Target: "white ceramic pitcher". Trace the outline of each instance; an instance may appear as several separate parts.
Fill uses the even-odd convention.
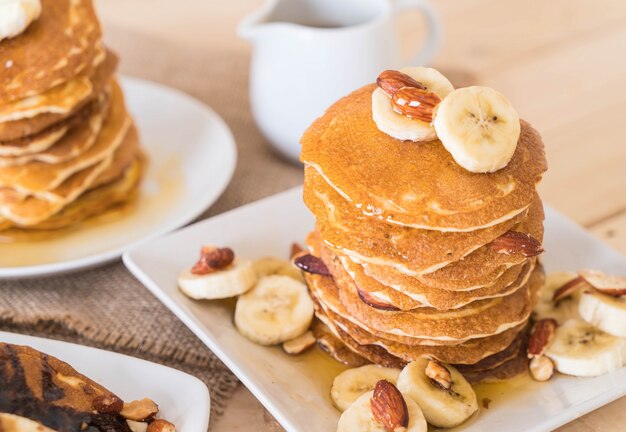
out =
[[[404,66],[427,64],[439,48],[441,28],[434,10],[425,0],[272,0],[262,8],[246,17],[240,24],[238,30],[240,36],[253,42],[253,52],[250,76],[250,95],[253,114],[259,127],[267,139],[282,153],[294,161],[298,159],[300,149],[299,141],[302,134],[314,119],[320,116],[329,105],[351,91],[374,80],[382,70]],[[412,59],[403,59],[400,52],[401,43],[398,38],[394,22],[396,14],[417,8],[424,14],[428,28],[428,36]]]

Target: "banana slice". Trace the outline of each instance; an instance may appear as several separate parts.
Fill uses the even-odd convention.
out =
[[[265,276],[276,275],[282,275],[291,277],[296,280],[300,281],[304,283],[305,281],[302,271],[293,266],[293,264],[289,261],[272,257],[266,257],[255,260],[253,263],[254,270],[255,270],[259,279]]]
[[[372,93],[372,112],[373,118],[379,130],[399,140],[418,141],[432,141],[438,137],[432,124],[415,119],[411,119],[394,111],[391,104],[390,96],[385,93],[382,89],[378,88]],[[442,99],[455,89],[447,78],[435,69],[422,67],[407,67],[399,70],[426,86],[426,90],[436,93]]]
[[[234,318],[235,324],[240,333],[252,341],[262,345],[274,345],[297,337],[305,333],[309,328],[313,319],[314,307],[305,284],[299,282],[288,276],[278,275],[262,277],[253,289],[238,298]]]
[[[616,297],[610,296],[594,290],[582,293],[579,304],[579,312],[582,319],[589,323],[610,334],[622,338],[626,337],[626,299],[624,296]]]
[[[540,297],[538,302],[533,311],[533,316],[536,321],[547,318],[553,318],[560,324],[572,318],[579,318],[578,308],[578,304],[580,297],[580,292],[573,293],[571,297],[563,299],[556,304],[553,300],[554,292],[561,287],[578,276],[575,272],[557,272],[548,275],[540,292]]]
[[[506,166],[514,154],[520,134],[521,127],[518,114],[505,96],[493,89],[487,87],[473,86],[455,90],[443,99],[437,109],[433,123],[438,137],[457,163],[468,171],[478,173],[488,173],[496,171]]]
[[[337,432],[386,432],[385,428],[373,418],[371,406],[371,399],[373,395],[373,390],[361,395],[361,396],[343,412],[338,423]],[[426,432],[428,427],[424,415],[415,401],[406,395],[403,395],[406,403],[408,414],[408,425],[406,429],[402,429],[406,432]]]
[[[383,367],[375,365],[366,365],[361,367],[346,370],[337,376],[334,380],[331,389],[331,398],[337,408],[343,412],[358,398],[363,394],[374,389],[378,381],[382,380],[386,380],[395,385],[401,369]]]
[[[552,359],[558,371],[565,374],[582,377],[598,376],[620,368],[626,364],[626,339],[618,338],[608,334],[581,319],[571,319],[557,328],[554,338],[544,354]]]
[[[422,410],[427,421],[434,426],[446,428],[457,426],[467,420],[478,408],[477,397],[472,387],[463,376],[453,367],[446,365],[445,368],[449,371],[450,379],[450,387],[446,389],[435,382],[425,373],[430,361],[426,358],[422,358],[407,365],[401,372],[397,381],[397,387],[402,393],[406,394],[416,402]]]
[[[228,268],[203,275],[197,275],[192,273],[190,268],[183,270],[178,277],[178,285],[182,292],[193,299],[222,299],[236,296],[246,292],[253,287],[258,279],[250,261],[235,261]]]

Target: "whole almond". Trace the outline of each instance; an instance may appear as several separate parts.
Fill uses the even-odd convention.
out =
[[[545,350],[553,338],[558,324],[553,318],[547,318],[537,321],[534,325],[531,332],[528,344],[528,357],[532,359],[532,358],[540,356],[544,354]]]
[[[626,295],[626,277],[613,275],[609,275],[597,270],[581,270],[579,273],[584,280],[595,289],[601,293],[616,297]]]
[[[404,87],[412,87],[425,90],[426,88],[423,84],[417,81],[408,75],[404,73],[394,70],[384,70],[378,77],[376,82],[379,88],[381,88],[389,97],[393,97],[397,91]]]
[[[374,419],[384,427],[385,431],[390,432],[397,431],[398,428],[404,428],[408,427],[408,410],[405,399],[397,388],[391,382],[384,380],[377,382],[372,396],[370,400],[370,405]]]
[[[330,272],[328,268],[324,262],[319,258],[310,254],[301,253],[303,254],[296,255],[293,259],[293,264],[305,272],[312,274],[327,276],[331,276]]]
[[[218,248],[206,246],[201,249],[201,257],[191,270],[191,273],[198,275],[204,275],[221,270],[229,266],[233,262],[235,257],[232,249],[228,248]]]
[[[496,252],[508,255],[521,253],[526,257],[533,257],[539,255],[544,252],[543,246],[540,242],[529,235],[529,234],[511,230],[505,233],[491,242],[489,243],[489,247]]]
[[[396,92],[392,98],[392,109],[396,112],[403,115],[408,118],[419,120],[428,123],[432,122],[435,107],[441,102],[441,98],[432,92],[422,89],[414,87],[403,87]]]
[[[381,310],[394,311],[398,311],[400,309],[388,303],[386,303],[375,298],[365,291],[364,291],[357,287],[357,292],[359,297],[364,303],[373,308]]]

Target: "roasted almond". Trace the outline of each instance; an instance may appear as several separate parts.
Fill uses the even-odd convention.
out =
[[[537,321],[533,327],[529,339],[527,353],[528,351],[528,358],[532,358],[540,356],[544,354],[545,350],[553,338],[558,324],[555,319],[550,318]]]
[[[373,416],[376,421],[382,425],[387,432],[393,432],[398,430],[398,428],[404,428],[408,427],[408,410],[405,399],[397,388],[391,382],[384,380],[377,382],[372,396],[370,400],[370,404]]]
[[[590,270],[581,270],[579,274],[588,284],[601,293],[616,297],[626,295],[626,277],[614,275],[609,275],[597,270]]]
[[[451,374],[449,370],[441,363],[435,359],[431,359],[428,363],[425,371],[425,375],[434,383],[441,388],[447,390],[451,388],[452,383]]]
[[[378,87],[382,89],[389,97],[393,97],[399,89],[406,87],[411,87],[425,90],[426,88],[423,84],[415,80],[407,74],[394,70],[384,70],[378,77],[376,81]]]
[[[377,299],[372,296],[368,293],[364,291],[357,287],[357,292],[359,297],[364,303],[373,308],[381,310],[392,311],[396,311],[400,310],[400,309],[390,304]]]
[[[580,276],[569,281],[562,286],[556,289],[553,294],[552,298],[553,302],[558,303],[563,300],[570,297],[577,291],[583,288],[591,286]]]
[[[150,423],[147,429],[147,432],[175,432],[176,430],[175,426],[171,423],[165,420],[161,419],[157,419]]]
[[[521,253],[526,257],[533,257],[539,255],[544,252],[543,246],[540,242],[529,235],[529,234],[511,230],[505,233],[491,242],[489,246],[491,249],[499,253],[509,255]]]
[[[201,255],[199,261],[191,268],[191,273],[197,275],[203,275],[224,269],[234,262],[234,253],[232,249],[228,248],[219,248],[206,246],[201,249]]]
[[[408,118],[419,120],[428,123],[432,122],[435,107],[442,101],[435,93],[422,89],[413,87],[403,87],[396,92],[392,98],[392,109],[396,112],[403,115]]]
[[[331,276],[327,266],[321,259],[310,254],[298,254],[293,260],[294,265],[304,271],[308,273],[326,276]]]

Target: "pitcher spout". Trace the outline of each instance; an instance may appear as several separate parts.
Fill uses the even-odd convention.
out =
[[[237,32],[238,36],[244,39],[252,41],[265,31],[272,26],[273,22],[272,18],[275,12],[278,8],[282,0],[270,0],[261,7],[255,11],[252,12],[240,21],[237,28]]]

